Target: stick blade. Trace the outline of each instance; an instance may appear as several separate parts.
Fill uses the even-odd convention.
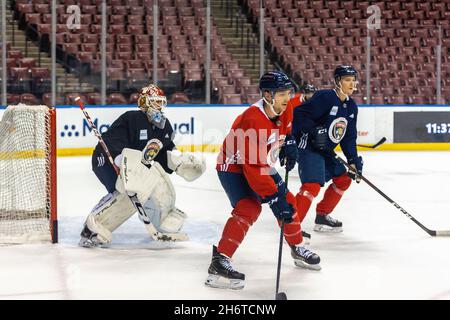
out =
[[[357,144],[358,147],[369,148],[374,149],[381,145],[382,144],[387,141],[386,137],[382,137],[378,142],[373,145]]]
[[[287,297],[286,293],[282,292],[280,292],[276,294],[276,300],[287,300]]]
[[[450,237],[450,230],[442,230],[440,231],[436,231],[436,234],[435,235],[437,236]]]
[[[375,148],[382,144],[387,140],[386,137],[383,137],[378,143],[374,145],[374,149]]]

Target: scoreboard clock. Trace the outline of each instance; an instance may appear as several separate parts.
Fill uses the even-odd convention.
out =
[[[394,142],[402,143],[427,142],[450,142],[450,109],[449,112],[441,111],[402,112],[394,112]]]

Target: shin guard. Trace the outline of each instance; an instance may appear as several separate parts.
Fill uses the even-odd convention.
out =
[[[261,203],[255,198],[245,198],[238,201],[232,213],[232,217],[229,218],[224,228],[221,239],[218,245],[218,252],[223,254],[230,258],[231,258],[236,250],[243,240],[249,228],[257,219],[261,211]]]
[[[351,183],[351,180],[346,173],[342,175],[333,178],[333,183],[329,186],[325,192],[323,199],[318,203],[316,210],[319,215],[326,215],[332,212],[341,199],[343,194],[349,187]]]
[[[298,214],[300,223],[303,221],[310,207],[312,202],[319,192],[321,187],[319,183],[306,183],[301,186],[299,193],[296,195],[297,213]]]

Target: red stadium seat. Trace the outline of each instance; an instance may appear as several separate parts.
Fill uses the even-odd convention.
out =
[[[127,18],[128,24],[133,25],[143,25],[143,15],[128,15]]]
[[[110,104],[127,104],[127,101],[123,95],[119,93],[111,93],[107,98],[107,103]]]
[[[83,43],[85,44],[81,44],[81,51],[85,53],[89,52],[92,53],[98,52],[98,47],[96,43]]]
[[[395,95],[389,98],[389,104],[396,104],[400,105],[405,104],[405,101],[403,96],[401,95]]]
[[[260,100],[261,100],[261,95],[258,93],[250,93],[252,94],[248,94],[242,95],[243,99],[242,100],[247,102],[248,104],[252,104]]]
[[[170,97],[169,101],[173,104],[183,104],[190,103],[190,99],[189,98],[185,93],[181,92],[174,92]]]
[[[23,55],[21,51],[19,50],[8,50],[7,53],[7,57],[10,58],[11,58],[15,60],[22,59],[23,57]]]
[[[81,37],[83,43],[92,43],[99,44],[100,42],[100,38],[98,34],[82,34]]]
[[[87,101],[86,99],[87,104],[92,105],[100,105],[101,103],[101,94],[99,93],[93,92],[95,93],[89,93],[85,96],[87,96]]]
[[[242,104],[242,100],[240,94],[225,94],[223,98],[223,103],[226,104]]]
[[[20,95],[18,94],[12,94],[8,93],[7,96],[7,104],[10,105],[15,105],[20,103]]]
[[[97,6],[93,5],[82,5],[81,8],[81,12],[84,14],[95,15],[97,12]]]
[[[129,34],[118,34],[116,38],[117,43],[121,45],[128,45],[132,44],[133,41],[132,38],[133,35]],[[129,51],[127,50],[120,50],[123,51]]]
[[[137,104],[138,99],[139,97],[139,93],[132,93],[130,96],[129,100],[129,104]]]
[[[125,65],[127,70],[130,69],[139,69],[144,68],[144,62],[142,60],[138,59],[136,60],[129,60],[125,61]]]
[[[34,95],[30,93],[25,93],[20,95],[20,102],[24,104],[33,105],[38,105],[40,102],[38,98]]]
[[[376,95],[372,95],[371,98],[371,104],[378,104],[380,105],[385,103],[384,96],[382,94],[378,94]]]
[[[50,13],[50,5],[48,4],[35,4],[34,7],[34,12],[41,14]],[[20,8],[19,11],[21,11]]]

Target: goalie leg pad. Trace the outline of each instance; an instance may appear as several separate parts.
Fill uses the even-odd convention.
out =
[[[161,232],[167,232],[171,233],[178,232],[181,228],[187,216],[184,212],[174,207],[170,209],[164,206],[164,199],[157,199],[152,197],[144,204],[144,208],[146,212],[149,216],[152,224]]]
[[[169,176],[159,164],[160,163],[155,162],[150,170],[152,173],[152,181],[157,182],[159,187],[153,188],[150,196],[143,205],[145,211],[154,227],[159,231],[163,233],[177,233],[181,228],[186,217],[185,213],[175,207],[176,196],[174,188]]]
[[[103,244],[111,243],[112,238],[112,232],[125,222],[128,218],[132,216],[136,210],[127,196],[116,191],[102,198],[89,215],[86,221],[86,225],[90,231],[97,234],[97,240]]]
[[[167,215],[160,225],[159,228],[162,232],[173,233],[179,232],[182,227],[187,216],[184,212],[176,208],[173,208]]]
[[[96,234],[97,244],[102,245],[106,245],[110,243],[112,239],[112,234],[109,230],[99,223],[97,223],[97,222],[94,215],[91,214],[87,216],[86,225],[91,232],[95,234]]]
[[[174,187],[168,175],[158,162],[153,162],[150,169],[141,163],[142,157],[142,153],[136,150],[125,148],[122,152],[122,158],[120,166],[120,173],[123,191],[137,194],[138,198],[143,205],[146,217],[138,216],[144,223],[152,238],[158,237],[158,239],[165,235],[171,239],[182,241],[187,239],[187,235],[181,233],[177,236],[178,232],[181,228],[185,218],[185,214],[175,208],[175,201],[176,199]],[[164,227],[160,230],[161,224]],[[156,229],[159,234],[155,233]]]
[[[116,191],[115,191],[108,200],[98,207],[94,208],[95,211],[91,212],[96,216],[96,221],[101,224],[111,232],[115,230],[134,214],[136,210],[126,194],[122,194]]]

